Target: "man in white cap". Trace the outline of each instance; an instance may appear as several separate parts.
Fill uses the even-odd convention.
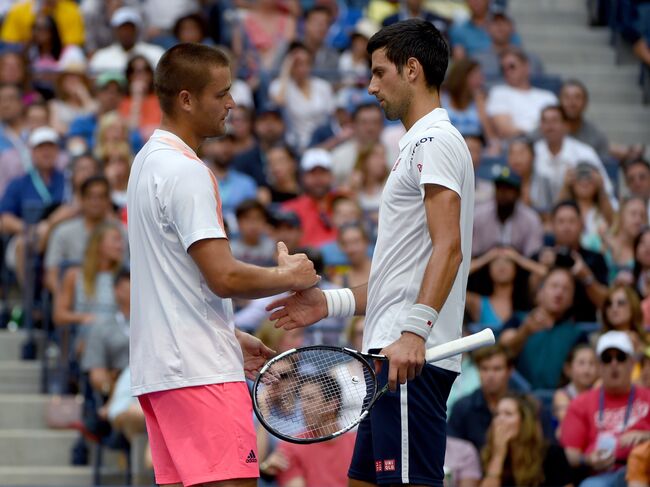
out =
[[[31,133],[28,142],[32,155],[32,166],[25,175],[18,177],[11,181],[0,201],[0,228],[3,234],[13,235],[5,252],[7,266],[15,270],[20,283],[24,278],[24,235],[28,225],[36,223],[36,234],[39,247],[43,246],[46,237],[52,227],[60,221],[52,210],[63,202],[65,179],[63,173],[56,169],[56,164],[59,154],[59,138],[57,133],[52,127],[39,127]]]
[[[331,221],[332,211],[332,203],[336,195],[332,190],[334,181],[332,170],[332,156],[326,149],[314,148],[304,151],[300,164],[304,194],[283,204],[282,210],[295,212],[300,220],[303,231],[303,236],[300,243],[302,246],[317,247],[336,239],[336,229]]]
[[[608,331],[599,338],[596,349],[599,360],[601,385],[581,394],[571,402],[561,428],[561,441],[570,464],[575,467],[581,466],[589,468],[592,474],[580,485],[589,487],[625,485],[625,465],[631,449],[638,444],[650,440],[650,390],[632,383],[632,370],[635,363],[633,345],[628,333],[620,331]]]
[[[164,51],[160,46],[138,41],[143,25],[142,18],[137,10],[131,7],[121,7],[113,13],[110,23],[113,29],[116,40],[113,44],[97,51],[91,58],[90,67],[92,73],[97,74],[109,71],[116,72],[123,72],[129,59],[137,54],[145,57],[154,69]]]

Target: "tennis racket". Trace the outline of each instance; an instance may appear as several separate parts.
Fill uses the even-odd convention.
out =
[[[335,438],[357,426],[367,415],[375,403],[388,389],[388,383],[379,390],[372,360],[387,361],[387,356],[359,352],[351,349],[320,345],[289,350],[275,357],[265,364],[254,382],[252,393],[254,411],[262,425],[275,436],[288,442],[304,444],[324,441]],[[426,362],[431,363],[484,346],[493,344],[495,340],[492,330],[486,329],[475,334],[433,347],[426,352]]]

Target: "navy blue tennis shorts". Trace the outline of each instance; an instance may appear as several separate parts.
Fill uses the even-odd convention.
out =
[[[424,368],[421,375],[399,387],[395,394],[389,391],[377,401],[367,417],[359,426],[352,461],[348,474],[349,478],[376,484],[416,484],[442,487],[444,475],[443,469],[446,445],[446,403],[453,383],[458,374],[427,364]],[[378,377],[378,388],[382,387],[387,381],[388,367],[385,363]]]

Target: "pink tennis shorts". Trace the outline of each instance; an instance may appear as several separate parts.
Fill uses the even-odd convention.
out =
[[[251,399],[245,381],[190,387],[150,393],[138,397],[144,412],[153,462],[156,484],[181,483],[186,486],[209,482],[243,478],[255,478],[259,476],[255,431],[253,423]]]

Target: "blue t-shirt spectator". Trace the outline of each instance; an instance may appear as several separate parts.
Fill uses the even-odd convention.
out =
[[[11,181],[0,201],[0,213],[9,213],[19,218],[37,221],[41,219],[45,210],[61,204],[64,196],[65,178],[62,172],[54,170],[48,184],[44,183],[36,171],[32,169],[26,174]],[[37,214],[27,214],[33,209]]]
[[[218,179],[218,187],[222,205],[222,209],[224,213],[234,214],[235,210],[239,204],[248,199],[255,199],[257,196],[257,185],[252,177],[235,170],[229,170],[224,178]]]
[[[475,24],[470,19],[460,23],[454,23],[449,31],[449,36],[452,47],[459,45],[464,48],[466,56],[471,57],[476,54],[490,49],[492,42],[486,28]],[[516,33],[512,34],[511,44],[517,46],[521,46],[521,41],[520,36]]]

